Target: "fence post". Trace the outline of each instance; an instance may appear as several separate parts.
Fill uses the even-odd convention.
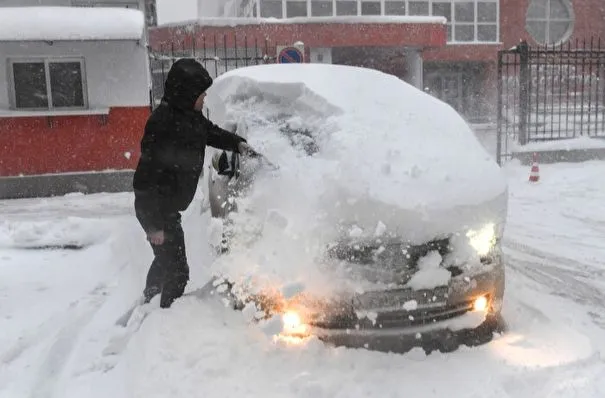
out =
[[[527,132],[529,115],[529,99],[531,80],[529,66],[529,47],[526,41],[522,41],[517,47],[517,50],[520,55],[519,57],[520,67],[519,82],[520,86],[519,95],[519,144],[524,145],[527,143],[528,139],[528,130]]]

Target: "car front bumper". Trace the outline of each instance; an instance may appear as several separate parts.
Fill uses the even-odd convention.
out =
[[[483,268],[470,272],[466,272],[451,278],[449,285],[443,290],[430,290],[413,292],[401,289],[397,295],[393,291],[365,293],[357,297],[354,322],[351,316],[326,317],[321,321],[310,322],[307,329],[309,334],[334,345],[369,349],[383,351],[404,352],[414,347],[422,347],[427,351],[438,349],[442,351],[450,351],[462,344],[473,346],[491,340],[492,332],[501,329],[503,325],[500,314],[504,292],[504,268],[500,255]],[[477,297],[487,297],[488,303],[485,309],[477,310],[474,305]],[[425,297],[424,302],[419,299],[413,309],[406,310],[404,304],[413,297]]]

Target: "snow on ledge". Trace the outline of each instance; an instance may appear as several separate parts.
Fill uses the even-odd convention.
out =
[[[535,142],[524,145],[516,145],[513,150],[518,153],[549,151],[565,151],[576,150],[599,149],[605,149],[605,138],[578,137],[576,138],[557,140],[542,142]]]
[[[35,117],[58,116],[70,116],[93,115],[108,115],[110,110],[107,106],[103,108],[77,109],[69,110],[44,110],[40,111],[18,110],[4,110],[0,109],[0,118],[9,117],[13,118],[16,117]]]
[[[75,41],[90,40],[138,40],[143,38],[145,24],[144,15],[140,10],[120,8],[61,7],[39,7],[0,7],[0,41],[64,41],[71,40]]]
[[[446,17],[422,16],[330,16],[326,17],[305,17],[283,18],[243,18],[205,17],[200,19],[163,24],[159,27],[181,27],[184,25],[197,25],[204,26],[231,27],[241,25],[278,24],[308,24],[331,23],[338,23],[355,24],[359,23],[378,24],[392,23],[397,24],[447,24]]]

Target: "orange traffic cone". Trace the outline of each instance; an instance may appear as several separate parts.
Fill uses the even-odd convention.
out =
[[[529,181],[532,182],[538,182],[540,178],[539,171],[539,167],[537,159],[537,153],[534,153],[533,158],[533,162],[532,167],[530,172]]]

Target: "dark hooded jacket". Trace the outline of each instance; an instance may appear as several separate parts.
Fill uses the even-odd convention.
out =
[[[167,220],[190,205],[196,190],[203,166],[206,145],[225,150],[239,152],[238,146],[244,139],[219,127],[210,121],[200,112],[194,111],[194,105],[198,97],[212,85],[212,78],[199,62],[191,59],[182,59],[174,63],[167,76],[162,102],[152,113],[147,122],[141,144],[141,156],[134,175],[133,185],[135,196],[135,207],[137,217],[147,232],[165,229]]]

